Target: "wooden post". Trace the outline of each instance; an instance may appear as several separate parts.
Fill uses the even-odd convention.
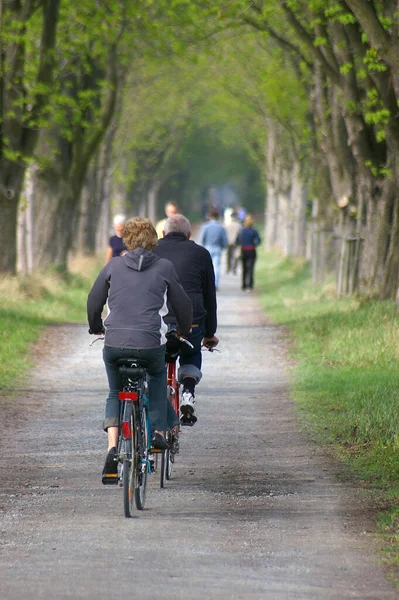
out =
[[[342,297],[343,293],[343,277],[344,271],[345,249],[345,239],[344,235],[342,235],[341,240],[341,246],[339,264],[338,272],[337,289],[337,295],[338,297]]]

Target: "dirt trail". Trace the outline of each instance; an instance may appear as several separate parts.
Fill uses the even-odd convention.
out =
[[[240,293],[238,278],[223,277],[219,297],[221,354],[204,354],[204,378],[198,390],[199,421],[194,428],[185,428],[173,480],[161,491],[157,476],[150,479],[146,510],[129,520],[123,517],[121,490],[101,486],[101,475],[106,441],[101,426],[106,387],[100,344],[90,349],[86,326],[49,327],[37,348],[37,364],[28,387],[19,391],[16,401],[28,410],[20,413],[9,405],[1,412],[6,434],[1,439],[0,546],[0,596],[2,600],[139,598],[144,599],[235,599],[328,600],[359,599],[392,600],[399,595],[386,580],[371,549],[372,537],[366,502],[361,491],[337,477],[337,467],[314,446],[300,430],[288,392],[287,364],[280,329],[266,323],[254,295]]]

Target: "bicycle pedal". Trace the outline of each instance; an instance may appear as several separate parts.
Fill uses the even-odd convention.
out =
[[[118,475],[116,474],[106,474],[102,476],[102,483],[105,485],[117,485],[118,483]]]
[[[159,454],[163,452],[163,450],[158,448],[152,448],[148,451],[152,454]]]
[[[192,427],[197,421],[196,417],[195,419],[189,420],[181,420],[181,425],[183,426],[187,426]]]

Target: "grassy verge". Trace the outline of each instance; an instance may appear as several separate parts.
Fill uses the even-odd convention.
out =
[[[291,351],[296,361],[292,379],[293,393],[303,421],[318,441],[329,446],[340,460],[345,462],[356,477],[368,482],[373,490],[378,490],[380,503],[382,497],[386,510],[380,515],[379,530],[386,539],[385,554],[391,567],[399,568],[399,346],[399,314],[393,302],[367,302],[357,298],[337,300],[333,281],[322,285],[313,285],[308,266],[299,260],[283,258],[276,255],[260,255],[257,266],[257,283],[263,306],[273,322],[282,324],[288,328],[292,341]]]
[[[94,259],[78,259],[71,263],[70,273],[65,277],[50,271],[33,275],[27,278],[7,277],[0,279],[0,316],[1,320],[0,349],[0,390],[12,388],[20,377],[21,371],[20,366],[22,361],[29,366],[28,354],[32,343],[37,339],[41,329],[47,324],[54,323],[82,323],[86,321],[86,306],[87,294],[101,265]]]

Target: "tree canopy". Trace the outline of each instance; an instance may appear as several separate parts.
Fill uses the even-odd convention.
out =
[[[128,208],[157,217],[167,196],[175,196],[189,214],[197,214],[204,187],[213,185],[228,186],[252,209],[259,211],[264,197],[269,224],[277,219],[270,231],[281,231],[286,250],[293,251],[289,231],[302,223],[293,238],[304,235],[305,205],[318,205],[314,215],[324,227],[344,226],[342,235],[356,237],[357,280],[367,293],[394,298],[398,285],[399,261],[399,141],[398,110],[399,90],[398,13],[396,0],[270,0],[205,2],[201,0],[143,0],[133,3],[122,0],[93,1],[45,0],[1,3],[0,126],[0,207],[8,225],[0,230],[0,238],[6,250],[0,261],[0,270],[14,270],[16,255],[16,223],[25,170],[35,164],[35,215],[55,216],[47,232],[56,231],[58,249],[47,243],[47,256],[65,265],[84,215],[99,226],[99,215],[110,215],[113,195]]]

